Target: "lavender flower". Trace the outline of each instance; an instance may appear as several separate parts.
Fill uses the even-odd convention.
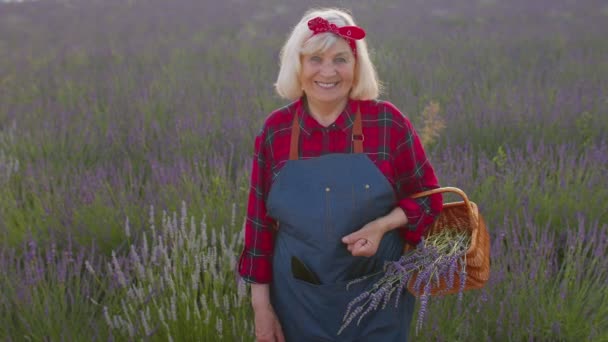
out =
[[[455,272],[459,272],[460,280],[459,300],[461,299],[466,281],[465,256],[470,244],[470,235],[454,229],[445,229],[440,232],[433,234],[422,240],[412,252],[402,256],[399,260],[385,263],[384,274],[382,278],[372,285],[371,289],[363,292],[349,303],[343,319],[343,324],[338,333],[339,335],[358,315],[357,326],[365,316],[376,309],[382,304],[383,310],[392,297],[395,294],[395,308],[399,303],[399,299],[405,287],[412,287],[414,292],[420,293],[420,307],[416,326],[417,332],[422,325],[433,288],[439,286],[443,278],[448,285],[448,289],[454,288]],[[370,276],[366,276],[352,281],[347,286],[365,279]],[[457,270],[460,263],[461,269]]]

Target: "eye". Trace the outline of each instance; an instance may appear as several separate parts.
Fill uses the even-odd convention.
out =
[[[321,62],[321,58],[318,56],[315,55],[310,57],[310,61],[314,62],[316,63]]]
[[[343,57],[338,57],[333,60],[337,63],[343,64],[341,63],[347,63],[347,59]]]

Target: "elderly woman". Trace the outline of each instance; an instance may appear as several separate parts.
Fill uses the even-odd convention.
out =
[[[379,279],[385,261],[397,260],[403,252],[404,243],[416,244],[442,209],[442,198],[440,194],[414,200],[408,197],[414,193],[440,187],[417,134],[409,120],[392,103],[378,100],[379,86],[375,69],[369,58],[364,29],[356,26],[350,14],[334,9],[308,11],[296,26],[281,51],[281,61],[276,88],[279,95],[294,102],[270,113],[256,138],[245,232],[245,246],[238,265],[239,274],[251,285],[256,337],[260,341],[406,341],[415,301],[413,296],[404,290],[397,307],[391,305],[367,315],[360,325],[352,324],[337,336],[348,303]],[[346,288],[350,281],[362,277],[366,279]]]

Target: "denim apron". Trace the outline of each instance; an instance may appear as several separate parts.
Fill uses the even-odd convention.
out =
[[[386,178],[363,151],[362,144],[363,140],[360,111],[358,109],[352,135],[355,153],[328,154],[312,159],[298,160],[299,125],[297,111],[293,119],[290,158],[274,181],[267,199],[268,214],[279,222],[279,228],[276,235],[273,259],[273,278],[270,291],[272,305],[280,321],[287,341],[406,341],[416,299],[405,290],[402,294],[395,309],[395,293],[385,309],[379,308],[367,314],[358,326],[356,318],[338,335],[348,303],[381,278],[384,261],[397,260],[403,252],[404,242],[395,229],[385,234],[374,257],[353,257],[341,239],[373,220],[390,212],[397,202],[394,190]],[[294,278],[291,267],[291,256],[299,258],[308,268],[318,275],[321,285]],[[347,285],[351,280],[374,273],[379,273],[353,285],[347,289]]]

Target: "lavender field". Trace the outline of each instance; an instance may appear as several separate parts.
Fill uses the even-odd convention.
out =
[[[432,299],[423,327],[413,341],[608,341],[608,38],[608,3],[602,0],[404,0],[353,1],[237,0],[211,1],[181,0],[43,0],[0,5],[0,341],[253,341],[253,324],[247,287],[237,279],[234,266],[242,247],[242,233],[254,136],[270,111],[287,103],[273,93],[279,50],[288,33],[307,8],[318,5],[347,7],[366,33],[385,91],[382,98],[394,103],[407,114],[422,134],[440,133],[425,145],[442,185],[462,188],[479,206],[492,237],[492,274],[485,289],[465,293],[462,303],[453,296]],[[434,102],[444,129],[433,129],[422,114]]]

